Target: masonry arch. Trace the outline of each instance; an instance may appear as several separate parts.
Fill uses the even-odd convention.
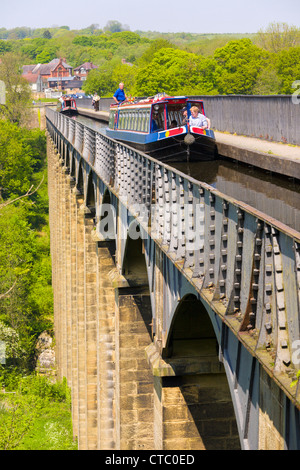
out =
[[[84,194],[84,171],[83,167],[82,160],[80,160],[78,166],[78,172],[76,185],[78,190],[81,193],[79,194]]]
[[[70,148],[69,144],[66,144],[66,152],[65,161],[65,165],[69,170],[70,166]]]
[[[197,355],[200,351],[204,350],[211,355],[216,355],[218,350],[218,344],[214,329],[209,316],[202,302],[193,294],[189,293],[184,296],[179,303],[174,313],[170,327],[165,347],[163,351],[163,356],[167,358],[174,356],[186,356]]]
[[[86,205],[92,214],[95,215],[96,209],[96,189],[94,179],[94,174],[91,170],[88,176],[87,188],[86,197]]]
[[[129,237],[130,222],[127,226],[124,219],[124,226],[128,234],[125,243],[121,275],[114,281],[119,283],[115,296],[116,302],[116,331],[118,331],[118,339],[119,345],[116,349],[116,363],[121,371],[117,387],[117,397],[118,403],[116,407],[117,421],[119,423],[117,448],[121,450],[128,449],[128,442],[131,448],[155,449],[154,426],[154,409],[153,405],[154,385],[153,374],[146,360],[145,348],[152,344],[152,311],[144,251],[144,241],[139,237]],[[130,434],[127,430],[130,423]]]
[[[75,151],[71,152],[70,165],[70,174],[75,180],[76,176],[76,161],[74,153],[74,152]]]
[[[177,390],[178,397],[182,397],[188,409],[190,426],[198,449],[215,450],[237,450],[241,448],[234,406],[231,395],[227,377],[223,365],[219,360],[219,350],[217,338],[209,315],[204,305],[194,294],[188,293],[180,301],[174,313],[165,347],[162,353],[166,363],[171,364],[173,369],[178,372],[175,377],[171,376],[161,379],[166,395],[170,387]]]
[[[148,287],[148,278],[145,255],[144,244],[144,240],[139,236],[139,226],[137,225],[135,220],[132,220],[130,224],[129,224],[127,237],[122,265],[122,274],[127,278],[138,284],[145,285]]]
[[[112,196],[109,190],[106,188],[103,195],[96,214],[98,220],[96,229],[102,240],[111,241],[110,249],[113,256],[115,256],[116,248],[116,209],[113,203]]]

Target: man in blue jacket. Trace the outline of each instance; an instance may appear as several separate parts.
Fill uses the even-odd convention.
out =
[[[124,84],[121,82],[119,85],[119,87],[113,96],[114,101],[118,104],[120,104],[122,102],[127,100],[127,97],[123,89],[124,88]]]

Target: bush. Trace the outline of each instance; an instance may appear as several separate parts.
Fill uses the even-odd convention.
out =
[[[75,450],[77,445],[72,436],[72,426],[70,412],[70,392],[65,378],[61,381],[54,382],[48,377],[31,374],[26,376],[22,375],[22,371],[14,370],[7,370],[1,366],[0,373],[0,386],[6,389],[0,393],[0,450],[21,449],[26,450],[54,450],[58,449]]]

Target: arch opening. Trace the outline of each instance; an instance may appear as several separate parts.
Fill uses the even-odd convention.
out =
[[[144,246],[143,240],[139,237],[132,238],[130,235],[130,226],[126,245],[123,263],[122,270],[123,275],[127,278],[131,278],[136,280],[139,284],[148,285],[148,279],[146,263],[145,259]],[[138,226],[134,227],[137,234],[139,230],[139,227]],[[132,222],[135,224],[135,221]]]
[[[88,178],[87,191],[86,201],[86,205],[90,211],[91,215],[95,215],[96,209],[96,205],[95,190],[93,180],[93,172],[91,171]]]
[[[111,200],[110,192],[107,190],[105,190],[100,207],[100,210],[99,219],[97,226],[97,230],[103,240],[109,241],[109,247],[111,255],[115,258],[116,248],[115,218],[115,210]]]
[[[162,378],[162,385],[166,398],[170,393],[178,395],[178,403],[184,403],[188,410],[187,424],[188,422],[189,436],[182,437],[182,445],[192,437],[196,449],[207,450],[240,450],[241,446],[235,413],[227,378],[223,365],[219,360],[219,350],[218,343],[210,317],[202,302],[193,294],[187,294],[181,300],[174,314],[165,348],[163,352],[166,362],[171,364],[177,375]],[[170,400],[166,401],[165,407],[170,415],[175,412],[179,405],[174,403],[172,408],[169,404]]]
[[[163,351],[163,357],[185,357],[198,356],[200,351],[204,355],[215,356],[218,352],[218,344],[212,324],[204,306],[200,300],[193,294],[187,294],[182,299],[177,307],[173,317],[166,345]]]
[[[80,194],[84,194],[84,184],[83,173],[82,164],[79,164],[78,177],[77,181],[77,185],[76,185],[78,190]]]

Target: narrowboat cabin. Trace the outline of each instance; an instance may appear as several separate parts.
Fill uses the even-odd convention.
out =
[[[201,161],[208,161],[217,158],[217,148],[214,133],[210,128],[210,122],[207,118],[208,126],[205,130],[200,127],[190,126],[189,121],[192,106],[197,106],[199,113],[205,115],[204,105],[202,100],[189,99],[183,96],[168,97],[162,94],[136,102],[125,102],[119,105],[110,105],[109,125],[105,133],[110,137],[123,142],[161,161],[168,162]]]
[[[77,108],[76,101],[73,97],[63,96],[59,99],[59,100],[57,109],[60,113],[65,114],[70,116],[79,114],[78,113],[78,109]]]

